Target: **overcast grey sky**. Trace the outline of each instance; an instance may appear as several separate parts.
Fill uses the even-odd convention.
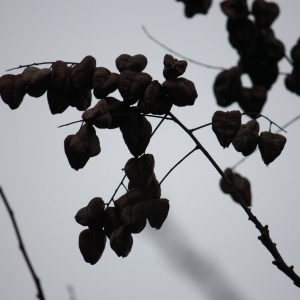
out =
[[[257,239],[258,232],[240,207],[219,190],[219,175],[200,152],[194,153],[170,175],[162,185],[162,196],[170,200],[169,216],[162,228],[156,231],[148,226],[142,233],[133,236],[134,242],[131,253],[124,259],[117,257],[108,244],[100,261],[94,266],[84,263],[78,247],[78,236],[83,228],[75,222],[74,215],[94,197],[101,197],[106,201],[111,198],[123,175],[121,170],[131,156],[124,143],[119,130],[97,130],[102,150],[99,156],[92,158],[83,169],[77,172],[70,168],[62,146],[65,136],[78,132],[79,124],[57,129],[59,125],[80,119],[82,113],[70,107],[63,114],[52,116],[49,110],[46,95],[37,99],[27,95],[19,108],[13,111],[0,100],[1,129],[0,182],[15,213],[28,253],[39,276],[47,299],[69,299],[67,287],[73,285],[78,300],[89,299],[226,299],[262,300],[300,299],[300,292],[289,279],[272,265],[272,257]],[[220,0],[214,2],[207,16],[199,15],[187,20],[183,14],[183,4],[175,1],[144,0],[100,1],[0,1],[0,22],[1,40],[0,75],[10,68],[29,63],[60,60],[80,62],[86,55],[94,55],[98,64],[116,73],[115,58],[121,54],[144,54],[148,59],[146,71],[156,80],[163,81],[163,57],[167,52],[147,38],[140,27],[144,25],[152,35],[178,52],[199,61],[227,68],[234,66],[239,58],[227,42],[226,19],[219,7]],[[300,122],[288,128],[287,143],[281,156],[268,167],[264,165],[258,151],[237,168],[237,172],[248,178],[252,186],[254,214],[265,224],[269,225],[271,236],[288,264],[294,264],[296,272],[300,273],[300,237],[299,148]],[[36,290],[20,252],[13,228],[4,205],[0,203],[0,298],[5,300],[34,299]],[[173,108],[172,112],[190,128],[209,123],[214,111],[239,109],[236,103],[225,109],[217,107],[212,90],[212,84],[219,71],[203,68],[189,63],[184,76],[195,83],[199,96],[193,107]],[[194,147],[193,143],[177,125],[165,122],[146,149],[156,158],[155,172],[159,181],[173,165]],[[284,89],[284,77],[280,76],[270,92],[263,113],[281,126],[300,113],[300,98]],[[285,43],[287,55],[300,36],[299,25],[299,0],[280,1],[281,13],[273,26],[276,36]],[[195,134],[223,169],[234,165],[242,156],[231,147],[223,151],[210,127],[206,127]],[[279,68],[284,72],[290,72],[291,68],[283,59]],[[268,121],[260,120],[261,131],[269,130]],[[23,70],[16,70],[9,73],[18,74]],[[153,126],[158,122],[151,119]],[[114,96],[121,99],[117,92]],[[125,192],[121,189],[118,196]]]

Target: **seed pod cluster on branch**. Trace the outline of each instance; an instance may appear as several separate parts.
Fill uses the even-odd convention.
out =
[[[223,148],[227,148],[232,143],[236,151],[241,152],[244,156],[248,156],[254,152],[258,146],[261,153],[262,159],[266,165],[274,161],[281,153],[287,140],[283,135],[265,131],[259,135],[259,123],[255,120],[251,120],[244,124],[241,123],[242,115],[239,111],[229,111],[231,112],[216,111],[212,118],[212,129],[216,135],[220,144]]]
[[[229,41],[232,47],[236,49],[240,57],[238,65],[222,72],[216,76],[213,88],[218,105],[225,107],[236,101],[240,106],[250,117],[255,118],[261,111],[267,99],[267,91],[271,89],[279,74],[278,63],[285,55],[285,48],[283,43],[276,38],[271,26],[279,14],[279,9],[278,5],[272,2],[267,2],[263,0],[255,0],[252,4],[252,11],[249,10],[246,0],[225,0],[220,3],[222,12],[227,16],[227,30],[229,34]],[[253,85],[251,88],[242,87],[241,74],[248,74]],[[250,13],[254,18],[253,22],[249,17]]]
[[[161,193],[159,184],[155,176],[154,169],[155,162],[152,154],[144,154],[138,158],[134,157],[128,160],[124,168],[125,173],[129,180],[128,191],[123,195],[113,202],[115,207],[107,206],[105,210],[105,205],[102,199],[98,197],[92,199],[87,206],[80,209],[76,214],[75,219],[80,225],[90,227],[81,232],[79,236],[79,247],[85,261],[93,265],[100,259],[105,247],[107,237],[109,238],[111,247],[118,256],[125,257],[130,253],[133,243],[133,239],[132,234],[140,233],[145,227],[148,219],[150,226],[159,230],[167,217],[169,209],[169,200],[160,197]]]
[[[125,143],[133,156],[138,157],[144,153],[150,141],[152,130],[151,124],[144,115],[148,114],[163,115],[169,112],[174,104],[180,107],[193,105],[198,95],[193,82],[181,76],[186,70],[187,62],[183,60],[178,60],[166,53],[163,63],[164,65],[163,74],[166,80],[162,84],[143,71],[147,64],[147,58],[141,54],[134,55],[122,54],[116,58],[115,64],[120,74],[114,73],[103,67],[96,67],[96,59],[91,56],[86,56],[80,63],[70,66],[65,62],[59,60],[53,63],[50,69],[41,69],[31,66],[27,67],[22,74],[17,75],[9,74],[0,77],[0,94],[3,100],[12,109],[18,108],[26,94],[35,97],[41,97],[47,90],[47,97],[50,110],[52,114],[63,113],[70,105],[82,111],[82,120],[90,126],[83,126],[77,134],[69,135],[65,140],[65,152],[71,167],[77,170],[84,167],[89,158],[100,153],[100,142],[92,127],[112,129],[119,128],[121,132]],[[119,100],[108,95],[118,90],[123,99]],[[91,109],[92,95],[92,88],[94,96],[99,100]],[[83,133],[88,128],[89,134]]]

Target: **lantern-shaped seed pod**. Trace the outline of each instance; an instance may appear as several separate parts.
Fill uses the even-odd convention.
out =
[[[184,73],[187,67],[187,62],[184,60],[179,60],[175,59],[172,55],[168,54],[167,53],[164,57],[163,65],[164,63],[163,76],[167,79],[171,79],[171,80],[175,79],[180,76]]]
[[[82,255],[85,261],[90,264],[93,265],[97,263],[101,257],[105,248],[106,242],[106,236],[103,230],[95,231],[93,231],[89,229],[85,229],[80,233],[79,238],[79,247]]]
[[[259,141],[259,149],[261,153],[262,158],[265,164],[268,165],[276,159],[281,153],[284,147],[286,142],[286,138],[283,135],[277,134],[270,132],[265,131],[260,134]]]
[[[236,151],[241,152],[245,156],[252,154],[255,150],[258,144],[259,135],[258,137],[259,129],[259,123],[255,120],[251,120],[245,124],[242,124],[239,131],[232,142],[233,145],[236,150]]]
[[[110,236],[110,245],[111,247],[119,257],[126,257],[130,253],[133,243],[133,239],[129,230],[124,224],[117,229],[112,232]]]
[[[166,219],[168,214],[170,205],[169,204],[169,200],[164,198],[160,198],[162,199],[152,199],[146,200],[147,212],[147,218],[151,227],[153,228],[160,229],[162,225]]]
[[[212,119],[212,129],[216,135],[219,142],[223,148],[229,147],[230,144],[238,132],[240,128],[241,124],[241,115],[240,111],[235,110],[235,111],[226,112],[220,111],[216,111],[213,116]]]
[[[122,54],[116,58],[116,66],[120,73],[121,72],[126,71],[128,70],[138,72],[142,72],[145,68],[147,64],[147,59],[144,55],[140,54],[138,54],[133,56],[126,54]]]

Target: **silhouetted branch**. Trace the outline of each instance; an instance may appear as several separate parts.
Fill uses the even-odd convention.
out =
[[[41,65],[46,64],[52,64],[55,62],[43,62],[41,63],[34,63],[26,65],[19,65],[19,67],[12,68],[5,71],[6,72],[17,69],[30,67],[33,66]],[[73,62],[66,62],[64,63],[74,65],[78,63]]]
[[[159,185],[163,184],[162,183],[173,170],[184,160],[196,150],[198,149],[198,146],[197,146],[192,150],[180,160],[170,169],[160,182]]]
[[[209,65],[192,59],[185,56],[175,51],[162,43],[156,39],[152,36],[150,34],[145,27],[146,26],[142,26],[142,29],[144,32],[148,37],[149,38],[157,44],[171,53],[175,54],[175,55],[184,59],[185,60],[197,65],[208,68],[213,69],[221,70],[225,70],[225,68],[216,66]]]
[[[126,174],[125,174],[122,179],[120,183],[116,189],[113,195],[110,200],[106,205],[109,206],[109,205],[113,200],[114,202],[114,198],[116,194],[121,186],[124,186],[125,188],[126,190],[126,188],[123,183],[126,177]]]
[[[275,260],[272,263],[280,270],[293,280],[295,285],[300,288],[300,278],[294,271],[292,266],[288,266],[285,262],[277,249],[276,244],[272,240],[269,233],[268,225],[263,226],[257,218],[245,204],[245,203],[240,195],[237,191],[234,185],[228,178],[207,151],[189,129],[182,123],[170,112],[168,114],[173,118],[174,122],[178,124],[192,139],[195,143],[198,149],[200,149],[207,158],[212,164],[231,189],[233,195],[235,199],[237,199],[240,204],[248,216],[249,220],[253,222],[261,234],[258,238],[262,243],[268,250],[272,255]]]
[[[40,281],[34,270],[32,265],[27,254],[24,244],[22,240],[21,235],[14,217],[14,214],[3,191],[1,187],[0,188],[0,193],[5,205],[7,209],[13,225],[19,244],[20,251],[21,251],[35,283],[37,290],[37,298],[41,300],[45,300],[45,299],[41,285]]]

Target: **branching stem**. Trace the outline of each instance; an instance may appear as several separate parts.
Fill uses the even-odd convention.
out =
[[[20,251],[21,251],[24,257],[26,263],[30,271],[32,277],[35,283],[37,290],[37,298],[41,300],[45,300],[44,294],[42,288],[40,281],[34,270],[27,253],[19,230],[15,219],[14,214],[4,193],[1,187],[0,188],[0,193],[8,212],[10,217],[17,237],[19,244]]]
[[[55,62],[43,62],[41,63],[34,63],[26,65],[19,65],[19,67],[12,68],[5,71],[6,72],[17,69],[30,67],[33,66],[41,65],[46,64],[52,64]],[[73,62],[66,62],[64,63],[74,65],[78,63]]]
[[[169,115],[173,118],[174,122],[178,124],[192,139],[195,143],[198,149],[200,149],[202,152],[212,164],[231,189],[233,194],[234,198],[238,199],[240,204],[248,216],[249,220],[253,222],[258,230],[259,230],[261,235],[258,238],[262,243],[268,250],[272,255],[275,260],[272,263],[277,266],[277,268],[287,275],[288,277],[292,279],[295,285],[300,288],[300,278],[294,271],[292,266],[288,266],[285,262],[277,249],[276,244],[272,240],[269,233],[268,225],[263,226],[257,218],[252,212],[245,204],[242,198],[236,189],[234,185],[223,172],[218,165],[199,141],[187,127],[182,123],[169,111]]]

